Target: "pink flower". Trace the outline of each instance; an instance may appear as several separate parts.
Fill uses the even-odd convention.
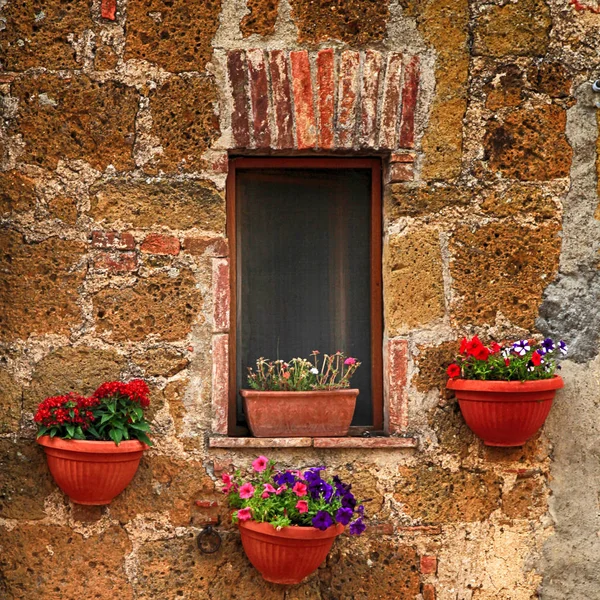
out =
[[[232,480],[231,475],[230,475],[227,473],[223,473],[222,476],[222,481],[226,484],[231,484],[232,482]]]
[[[241,521],[246,521],[251,519],[251,510],[253,510],[249,507],[245,507],[247,508],[240,509],[237,514],[238,519]]]
[[[304,513],[308,512],[308,502],[304,500],[299,500],[296,505],[296,507],[300,513]]]
[[[248,499],[252,497],[255,491],[253,487],[250,483],[245,483],[240,487],[239,492],[240,498],[244,499]]]
[[[349,357],[344,361],[344,364],[348,366],[356,364],[357,360],[355,358]]]
[[[269,483],[264,483],[266,484],[263,484],[265,494],[266,493],[276,493],[276,489],[270,484]]]
[[[269,497],[269,493],[265,491],[265,492],[262,493],[261,496],[262,499],[265,499]]]
[[[252,466],[255,471],[260,472],[264,471],[267,468],[268,464],[268,460],[267,458],[263,456],[259,456],[256,460],[253,461]]]
[[[279,486],[276,491],[276,495],[280,495],[283,492],[288,489],[287,486],[287,484],[282,484],[284,485]]]
[[[299,481],[297,481],[294,486],[293,490],[299,498],[300,497],[305,496],[307,493],[307,486]]]

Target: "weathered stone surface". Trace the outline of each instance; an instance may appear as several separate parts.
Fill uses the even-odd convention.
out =
[[[155,335],[166,341],[173,341],[185,338],[190,331],[203,304],[202,296],[196,286],[196,280],[192,272],[183,268],[175,277],[161,273],[139,280],[135,285],[121,289],[105,288],[94,295],[94,310],[97,332],[107,334],[113,341],[122,341],[126,340],[137,341],[145,339],[149,335]]]
[[[73,532],[70,528],[60,526],[20,525],[13,529],[3,531],[0,537],[0,570],[9,598],[16,600],[81,600],[83,582],[85,582],[85,597],[100,600],[117,597],[123,600],[132,600],[133,594],[124,569],[124,557],[131,552],[131,545],[125,532],[117,527],[112,527],[102,533],[85,538],[81,534]]]
[[[151,95],[151,108],[155,132],[159,139],[164,152],[159,159],[159,167],[166,171],[177,169],[186,170],[200,170],[206,166],[200,156],[219,135],[219,122],[214,110],[217,90],[214,81],[207,77],[195,77],[189,78],[173,77]]]
[[[451,454],[463,459],[469,454],[469,446],[475,439],[474,435],[466,424],[462,415],[457,401],[453,397],[431,411],[428,417],[428,423],[435,433],[441,448],[446,453]],[[449,396],[449,393],[443,392],[444,395]]]
[[[61,240],[57,238],[52,238],[36,244],[25,244],[22,234],[9,230],[0,231],[0,304],[3,308],[0,315],[0,337],[6,340],[18,338],[26,339],[30,334],[55,333],[68,333],[70,327],[81,321],[81,309],[77,306],[78,288],[85,275],[85,265],[81,264],[84,245],[79,242]]]
[[[42,448],[31,440],[15,442],[9,439],[0,439],[0,517],[10,519],[41,519],[45,517],[44,508],[44,499],[56,489],[48,469]],[[0,535],[0,545],[4,536]],[[0,583],[2,579],[0,570]]]
[[[490,169],[506,177],[528,181],[544,181],[568,176],[572,157],[572,150],[565,136],[566,114],[564,109],[555,105],[546,105],[533,109],[518,109],[512,112],[503,120],[493,120],[488,123],[485,139],[485,160],[489,161]]]
[[[216,501],[223,501],[221,491],[215,491],[214,482],[206,474],[202,463],[194,460],[185,461],[157,455],[150,457],[144,456],[134,480],[111,504],[110,509],[111,516],[124,524],[140,515],[148,513],[166,512],[171,522],[177,526],[188,526],[193,524],[193,518],[199,514],[195,503],[197,499]]]
[[[245,15],[240,24],[240,29],[244,37],[248,37],[253,34],[263,36],[272,35],[275,30],[275,26],[278,14],[279,0],[248,0],[247,5],[250,14]]]
[[[413,469],[403,467],[399,468],[401,479],[396,488],[395,499],[403,504],[403,511],[424,524],[481,521],[487,519],[493,511],[497,509],[500,502],[501,482],[493,472],[479,472],[460,469],[456,472],[434,465],[423,465]]]
[[[102,382],[118,380],[125,365],[125,359],[113,351],[97,349],[85,346],[63,347],[49,354],[37,363],[32,374],[30,385],[24,391],[24,411],[35,412],[39,403],[47,397],[57,395],[61,395],[72,391],[85,395],[91,394]]]
[[[507,493],[503,495],[502,501],[503,511],[509,518],[518,519],[537,519],[543,515],[547,510],[547,498],[550,491],[541,478],[537,478],[517,479],[512,489]]]
[[[51,217],[59,219],[66,223],[73,225],[76,223],[77,217],[77,201],[71,198],[63,196],[57,196],[48,201],[48,210]]]
[[[178,435],[182,434],[184,427],[184,420],[188,410],[183,401],[189,380],[185,379],[170,382],[166,385],[163,391],[163,395],[169,404],[169,410],[174,422],[175,428]]]
[[[444,315],[444,297],[442,273],[441,254],[437,232],[424,231],[402,236],[392,237],[384,250],[384,282],[385,318],[389,334],[393,335],[410,328],[428,323]]]
[[[455,359],[458,352],[458,342],[454,341],[446,341],[437,346],[419,346],[420,354],[416,357],[415,361],[419,371],[414,381],[418,390],[425,392],[435,388],[443,391],[448,377],[446,373],[447,368]]]
[[[486,213],[501,218],[521,215],[530,216],[537,220],[554,219],[559,216],[559,208],[548,192],[538,186],[515,183],[506,188],[497,189],[493,188],[485,191],[481,209]]]
[[[498,311],[515,324],[528,328],[533,327],[542,298],[542,293],[557,272],[561,241],[558,235],[559,227],[554,221],[535,228],[527,227],[510,220],[503,223],[492,223],[473,231],[467,226],[459,227],[451,240],[451,253],[453,257],[450,264],[455,292],[463,299],[454,305],[454,318],[461,323],[494,323]]]
[[[95,70],[102,71],[113,70],[118,65],[118,56],[113,49],[109,46],[101,44],[96,50],[94,64]]]
[[[475,190],[454,186],[432,184],[415,188],[410,188],[400,184],[393,184],[388,187],[386,194],[386,208],[390,219],[395,219],[404,216],[414,216],[438,212],[448,207],[466,206],[475,196]]]
[[[559,62],[548,62],[544,61],[540,63],[531,65],[527,72],[527,79],[534,92],[546,94],[553,98],[565,98],[570,96],[573,82],[571,77],[564,65]]]
[[[501,6],[492,4],[484,6],[476,15],[474,34],[474,54],[501,57],[506,55],[529,56],[540,56],[545,54],[549,43],[549,35],[552,23],[549,7],[544,0],[519,0],[514,3],[508,3]]]
[[[45,67],[51,69],[66,69],[78,67],[74,45],[69,38],[73,35],[73,41],[77,40],[85,31],[93,27],[89,5],[75,0],[52,0],[43,2],[9,2],[3,4],[2,16],[5,20],[0,31],[0,55],[5,70],[20,71],[36,67]]]
[[[519,106],[523,99],[523,91],[524,83],[523,74],[520,68],[512,63],[507,65],[503,65],[494,71],[493,76],[485,89],[486,95],[486,108],[496,111],[500,108]]]
[[[22,159],[55,169],[59,160],[72,159],[83,159],[96,168],[104,169],[111,163],[119,170],[133,168],[132,151],[134,136],[134,121],[138,108],[138,95],[134,88],[112,81],[96,82],[81,74],[64,79],[55,75],[45,74],[30,74],[14,81],[11,94],[19,99],[19,105],[14,133],[22,134],[25,145]]]
[[[383,40],[386,32],[386,26],[389,15],[389,8],[386,2],[371,2],[367,0],[352,0],[342,3],[332,3],[316,2],[312,0],[291,0],[292,12],[292,17],[298,29],[298,42],[318,43],[326,40],[337,39],[349,44],[362,45]]]
[[[125,61],[132,58],[147,60],[171,72],[194,71],[203,71],[212,53],[211,41],[217,31],[222,0],[132,0],[127,4],[127,31]]]
[[[134,358],[135,363],[139,365],[144,371],[146,375],[154,377],[169,377],[173,376],[184,369],[189,365],[189,361],[183,353],[179,350],[168,348],[153,348],[137,354]]]
[[[0,173],[0,216],[7,216],[13,213],[25,212],[34,209],[36,200],[35,193],[35,181],[29,177],[17,171],[11,171]]]
[[[0,433],[10,433],[18,431],[21,414],[22,392],[21,386],[17,384],[8,371],[2,368],[0,371]]]
[[[96,221],[123,222],[138,228],[147,228],[163,224],[173,229],[188,229],[194,227],[200,229],[222,233],[225,228],[225,202],[223,197],[210,183],[193,181],[160,181],[152,182],[115,179],[107,181],[92,187],[91,214]]]

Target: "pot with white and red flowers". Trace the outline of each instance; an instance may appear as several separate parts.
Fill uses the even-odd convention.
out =
[[[46,398],[39,406],[34,419],[38,426],[37,442],[44,447],[50,472],[58,486],[74,503],[90,505],[105,505],[125,489],[135,474],[144,450],[153,444],[146,433],[151,429],[143,414],[149,403],[149,388],[144,380],[133,380],[128,383],[118,382],[105,382],[88,398],[73,393]]]
[[[542,427],[549,413],[556,391],[564,386],[563,379],[555,373],[560,367],[556,359],[566,355],[567,349],[565,342],[547,338],[540,342],[533,340],[523,340],[501,343],[493,342],[487,347],[475,336],[470,340],[463,338],[456,361],[447,368],[448,379],[447,388],[454,391],[467,425],[486,445],[506,447],[522,446]]]
[[[356,358],[346,356],[341,352],[321,357],[318,350],[311,353],[311,359],[295,358],[288,361],[259,358],[256,363],[256,369],[248,368],[248,384],[251,389],[239,390],[243,398],[244,411],[249,428],[255,437],[337,437],[347,435],[353,417],[359,389],[350,389],[350,379],[360,365]]]
[[[243,547],[249,560],[267,581],[280,584],[297,584],[317,569],[327,556],[335,539],[348,526],[351,535],[359,535],[365,530],[363,505],[358,503],[351,490],[351,485],[345,483],[336,475],[330,478],[324,476],[325,467],[320,466],[303,470],[276,470],[275,463],[260,455],[252,464],[252,474],[246,478],[239,470],[233,475],[223,474],[224,489],[230,505],[234,510],[232,519],[239,527]]]

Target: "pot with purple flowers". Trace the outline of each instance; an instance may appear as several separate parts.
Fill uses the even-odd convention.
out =
[[[327,556],[336,538],[348,527],[351,535],[359,535],[365,530],[364,517],[364,508],[352,494],[351,485],[345,483],[336,475],[330,478],[324,475],[325,467],[315,467],[304,470],[276,469],[274,462],[260,455],[252,464],[252,473],[246,477],[238,470],[234,475],[223,474],[224,490],[227,495],[230,506],[234,509],[232,519],[239,527],[243,547],[249,560],[267,581],[279,584],[297,584],[317,569]]]
[[[543,425],[550,411],[556,391],[564,386],[563,379],[555,373],[560,367],[556,359],[567,355],[567,347],[564,341],[555,342],[549,337],[540,342],[533,340],[520,340],[500,344],[494,341],[487,347],[475,335],[470,341],[463,337],[456,361],[447,368],[449,379],[446,387],[454,391],[464,418],[471,430],[489,446],[511,447],[524,445]]]

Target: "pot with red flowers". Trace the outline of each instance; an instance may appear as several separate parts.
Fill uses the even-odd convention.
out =
[[[454,391],[462,413],[468,426],[486,445],[510,447],[521,446],[541,428],[549,414],[556,391],[564,386],[563,379],[555,373],[560,367],[557,360],[567,354],[567,347],[564,341],[556,342],[549,337],[542,341],[528,340],[501,343],[493,342],[487,347],[476,336],[469,340],[463,338],[456,361],[447,368],[448,379],[447,388]]]
[[[337,437],[347,435],[354,413],[359,389],[350,389],[350,379],[361,364],[358,360],[339,351],[334,354],[325,354],[321,357],[320,352],[314,350],[310,359],[294,358],[288,361],[259,358],[256,363],[256,369],[248,368],[248,384],[251,389],[241,389],[245,415],[250,430],[255,437]]]
[[[365,530],[363,505],[359,503],[352,492],[352,486],[344,482],[336,475],[327,478],[323,465],[302,470],[276,469],[274,462],[260,455],[252,464],[251,474],[244,474],[238,471],[233,475],[223,474],[224,491],[233,510],[232,519],[239,527],[243,547],[249,560],[267,581],[280,584],[297,584],[317,569],[327,556],[335,539],[348,527],[350,535],[359,535]]]
[[[145,381],[137,379],[126,383],[117,381],[103,383],[89,398],[74,393],[46,398],[39,406],[34,419],[38,426],[37,442],[44,448],[50,472],[58,486],[75,503],[91,505],[107,505],[128,485],[136,472],[143,452],[152,443],[148,436],[150,428],[143,411],[149,406],[149,390]]]

